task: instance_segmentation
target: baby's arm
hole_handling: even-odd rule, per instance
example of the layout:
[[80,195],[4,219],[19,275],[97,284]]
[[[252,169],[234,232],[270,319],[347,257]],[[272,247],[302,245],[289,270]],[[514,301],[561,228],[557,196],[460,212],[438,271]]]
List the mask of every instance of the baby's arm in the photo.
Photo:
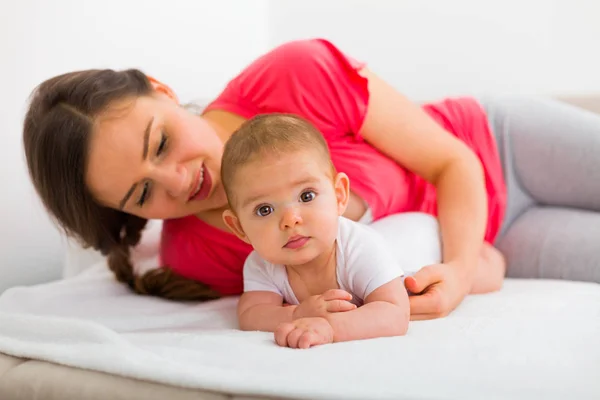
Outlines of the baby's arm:
[[275,340],[277,344],[294,348],[307,348],[322,344],[379,337],[404,335],[408,329],[409,317],[409,307],[408,296],[401,278],[397,278],[376,289],[368,296],[363,306],[355,310],[328,314],[322,317],[308,317],[297,319],[289,323],[285,323],[278,326],[275,332]]
[[238,305],[238,316],[239,326],[241,330],[254,330],[270,332],[274,332],[278,325],[285,322],[291,322],[293,319],[292,315],[297,306],[283,306],[283,300],[282,296],[276,293],[267,291],[250,291],[243,294],[240,299]]
[[297,306],[283,306],[283,293],[280,287],[281,269],[276,268],[260,257],[254,250],[246,259],[243,272],[244,280],[244,291],[238,303],[238,322],[241,330],[255,330],[273,332],[280,323],[293,321],[292,315]]
[[407,332],[410,315],[410,309],[408,295],[402,279],[403,272],[399,264],[390,251],[382,237],[370,228],[353,224],[348,226],[353,229],[345,240],[347,282],[352,286],[352,290],[363,299],[364,305],[355,310],[339,315],[328,315],[327,319],[333,328],[335,342],[386,336],[396,336],[403,335]]
[[268,291],[250,291],[243,294],[238,304],[238,317],[240,329],[245,330],[275,331],[279,324],[302,318],[323,317],[331,313],[338,313],[356,309],[355,305],[349,302],[352,297],[349,293],[338,289],[332,289],[321,295],[311,296],[299,305],[283,306],[283,298],[279,294]]
[[342,313],[330,314],[326,318],[333,328],[334,334],[333,341],[337,342],[391,336],[401,336],[407,333],[410,317],[410,311],[408,295],[400,276],[376,289],[366,297],[364,305],[355,310]]
[[354,305],[350,302],[352,295],[342,290],[331,290],[319,296],[313,296],[306,300],[299,306],[283,306],[282,285],[284,270],[274,268],[261,258],[256,252],[252,252],[247,258],[244,268],[244,293],[241,297],[238,304],[238,322],[241,330],[254,330],[274,332],[279,325],[303,317],[320,317],[332,312],[341,312],[354,309]]

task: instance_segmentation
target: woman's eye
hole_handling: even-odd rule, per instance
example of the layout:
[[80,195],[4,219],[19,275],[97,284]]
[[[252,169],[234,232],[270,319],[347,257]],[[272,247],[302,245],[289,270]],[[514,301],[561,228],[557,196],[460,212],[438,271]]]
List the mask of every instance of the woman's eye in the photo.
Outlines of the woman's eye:
[[264,217],[265,216],[267,216],[273,212],[273,207],[269,205],[265,205],[258,207],[256,210],[256,215]]
[[161,136],[161,139],[158,147],[156,153],[157,156],[160,156],[164,151],[166,147],[168,137],[167,139],[167,137],[165,133],[163,132]]
[[139,200],[137,201],[137,205],[140,207],[142,207],[147,200],[150,194],[150,186],[149,182],[145,182],[143,185],[142,193],[140,196]]
[[303,202],[308,202],[312,201],[316,197],[316,193],[313,191],[304,191],[300,196],[300,200]]

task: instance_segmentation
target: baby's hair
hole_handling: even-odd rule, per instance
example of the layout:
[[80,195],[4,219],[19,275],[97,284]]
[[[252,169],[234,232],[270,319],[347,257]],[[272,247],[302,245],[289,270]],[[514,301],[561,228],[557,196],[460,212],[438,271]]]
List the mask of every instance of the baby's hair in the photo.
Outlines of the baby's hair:
[[233,209],[232,199],[236,196],[233,188],[236,174],[240,168],[260,158],[268,156],[281,156],[299,151],[308,150],[313,151],[317,157],[321,157],[324,164],[328,166],[335,175],[335,169],[332,163],[328,146],[321,132],[311,123],[305,119],[295,115],[287,114],[271,113],[258,115],[244,122],[232,135],[225,145],[222,161],[221,172],[221,179],[230,205]]

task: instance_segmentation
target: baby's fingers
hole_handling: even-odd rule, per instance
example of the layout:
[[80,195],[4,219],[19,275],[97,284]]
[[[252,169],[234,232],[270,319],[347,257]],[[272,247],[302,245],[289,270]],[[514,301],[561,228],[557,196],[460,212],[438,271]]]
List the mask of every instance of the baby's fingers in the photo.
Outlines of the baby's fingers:
[[274,333],[275,342],[280,346],[285,347],[287,347],[287,338],[290,332],[292,332],[295,328],[294,324],[288,323],[281,323],[277,328]]
[[302,335],[307,332],[303,329],[299,328],[296,328],[290,332],[287,336],[287,346],[291,348],[298,348],[299,342],[299,341],[302,336]]
[[330,289],[325,292],[322,296],[322,297],[325,301],[338,300],[344,300],[348,301],[352,299],[352,295],[346,291],[345,291],[341,289]]
[[341,312],[350,311],[356,309],[356,305],[353,304],[348,301],[342,300],[332,300],[326,302],[326,311],[329,312]]
[[318,344],[318,340],[315,334],[309,331],[305,331],[300,337],[298,341],[298,348],[301,349],[307,349],[313,345]]

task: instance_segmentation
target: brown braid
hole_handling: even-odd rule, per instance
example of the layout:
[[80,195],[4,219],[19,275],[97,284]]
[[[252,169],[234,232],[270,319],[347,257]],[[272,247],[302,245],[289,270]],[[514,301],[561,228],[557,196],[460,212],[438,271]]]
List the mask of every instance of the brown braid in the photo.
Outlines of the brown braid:
[[158,296],[166,299],[182,301],[203,301],[217,299],[220,295],[203,283],[183,277],[170,268],[165,266],[151,270],[140,276],[135,275],[130,259],[130,249],[138,243],[147,221],[131,215],[123,214],[126,219],[119,245],[114,246],[108,256],[108,264],[118,280],[126,284],[138,294]]

